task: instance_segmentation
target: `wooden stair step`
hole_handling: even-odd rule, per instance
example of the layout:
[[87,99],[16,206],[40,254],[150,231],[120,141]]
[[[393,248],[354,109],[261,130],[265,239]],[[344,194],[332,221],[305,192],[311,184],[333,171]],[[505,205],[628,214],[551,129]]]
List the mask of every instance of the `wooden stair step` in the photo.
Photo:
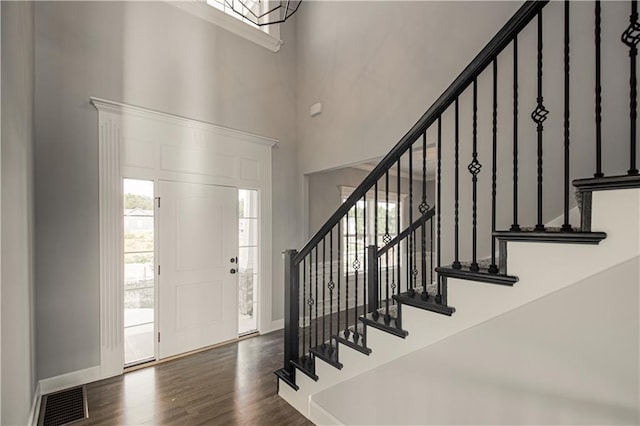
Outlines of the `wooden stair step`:
[[310,352],[316,357],[338,369],[342,369],[344,365],[338,361],[338,348],[336,343],[333,343],[333,338],[331,340],[315,347],[310,349]]
[[441,276],[460,279],[508,286],[512,286],[518,281],[518,277],[499,273],[495,274],[484,270],[477,271],[477,272],[462,268],[457,269],[450,266],[440,267],[435,269]]
[[291,364],[303,373],[312,379],[312,380],[317,381],[319,377],[315,373],[315,361],[313,356],[307,355],[291,362]]
[[520,231],[496,231],[492,234],[499,240],[506,241],[529,242],[559,243],[578,244],[599,244],[607,235],[603,232],[581,232],[576,228],[571,232],[565,232],[560,230],[560,228],[548,228],[544,231],[538,231],[525,229]]
[[357,332],[357,339],[354,338],[354,330],[354,326],[349,327],[349,331],[346,336],[344,330],[340,331],[336,337],[335,336],[336,341],[360,352],[368,356],[371,352],[371,349],[365,346],[365,336],[366,328],[364,324],[360,322],[355,328]]
[[398,295],[394,295],[393,298],[400,303],[403,304],[445,315],[450,316],[455,312],[455,308],[444,304],[437,303],[434,295],[429,295],[428,300],[423,300],[421,296],[421,292],[417,292],[411,297],[406,291]]
[[360,317],[360,321],[367,325],[381,330],[402,338],[404,338],[408,335],[408,331],[401,329],[401,323],[400,312],[397,305],[390,305],[388,316],[384,307],[378,309],[374,312],[369,313],[365,316]]

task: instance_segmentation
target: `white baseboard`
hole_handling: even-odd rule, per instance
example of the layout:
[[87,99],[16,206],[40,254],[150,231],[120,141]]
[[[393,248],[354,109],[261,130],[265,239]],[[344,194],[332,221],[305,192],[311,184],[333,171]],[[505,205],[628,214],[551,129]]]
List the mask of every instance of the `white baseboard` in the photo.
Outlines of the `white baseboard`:
[[32,404],[28,420],[27,425],[32,426],[36,426],[38,422],[39,418],[40,407],[41,401],[41,390],[40,383],[38,383],[34,392]]
[[57,376],[41,380],[40,379],[39,386],[40,394],[44,395],[68,388],[81,385],[102,379],[101,369],[100,365],[82,370],[80,370]]

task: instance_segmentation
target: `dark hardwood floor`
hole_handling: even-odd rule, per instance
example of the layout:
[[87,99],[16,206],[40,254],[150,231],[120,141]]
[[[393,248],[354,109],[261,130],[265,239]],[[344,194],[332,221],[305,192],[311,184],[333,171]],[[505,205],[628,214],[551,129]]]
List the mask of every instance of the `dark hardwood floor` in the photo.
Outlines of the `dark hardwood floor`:
[[282,367],[283,357],[283,330],[244,340],[164,363],[87,385],[89,418],[76,424],[83,425],[146,425],[150,424],[203,425],[312,425],[309,421],[277,395],[275,370]]

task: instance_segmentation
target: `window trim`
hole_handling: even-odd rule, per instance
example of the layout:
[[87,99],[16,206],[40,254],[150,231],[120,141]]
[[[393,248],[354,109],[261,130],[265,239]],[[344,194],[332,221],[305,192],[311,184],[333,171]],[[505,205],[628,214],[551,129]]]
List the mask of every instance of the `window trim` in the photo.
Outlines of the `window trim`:
[[279,24],[274,24],[269,27],[269,33],[253,27],[221,11],[201,0],[193,1],[168,1],[169,4],[220,27],[261,46],[273,52],[278,52],[283,43],[280,37],[280,29]]

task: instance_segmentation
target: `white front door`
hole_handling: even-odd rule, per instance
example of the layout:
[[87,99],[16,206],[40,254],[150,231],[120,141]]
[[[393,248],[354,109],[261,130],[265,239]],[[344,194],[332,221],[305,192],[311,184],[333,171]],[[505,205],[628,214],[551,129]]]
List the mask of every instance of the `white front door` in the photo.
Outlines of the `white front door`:
[[159,358],[165,358],[225,341],[237,338],[237,317],[238,301],[236,263],[238,241],[237,188],[166,181],[160,180],[159,185],[160,207],[158,216],[159,222],[159,333]]

